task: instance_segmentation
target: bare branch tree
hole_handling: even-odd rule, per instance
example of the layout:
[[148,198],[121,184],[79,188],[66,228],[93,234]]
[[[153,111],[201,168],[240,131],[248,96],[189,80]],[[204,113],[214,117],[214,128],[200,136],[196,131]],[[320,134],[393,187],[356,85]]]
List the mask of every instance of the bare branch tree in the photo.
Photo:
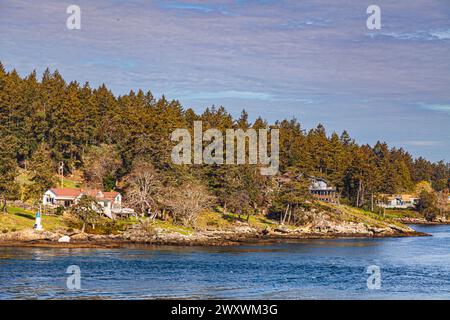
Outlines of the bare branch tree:
[[152,215],[152,219],[156,217],[159,200],[159,195],[161,191],[162,187],[159,179],[159,175],[151,163],[144,160],[136,160],[133,164],[132,170],[126,178],[126,189],[127,201],[129,205],[144,216],[147,213]]
[[121,161],[119,156],[113,145],[108,145],[104,144],[98,147],[96,146],[90,147],[90,148],[84,157],[84,169],[83,173],[86,180],[89,184],[95,187],[103,187],[104,182],[105,178],[109,175],[114,175],[121,165]]
[[195,226],[198,217],[201,212],[206,209],[213,199],[209,194],[204,186],[195,182],[188,182],[176,188],[170,188],[165,201],[165,205],[172,211],[175,222],[179,221],[184,225],[190,225]]

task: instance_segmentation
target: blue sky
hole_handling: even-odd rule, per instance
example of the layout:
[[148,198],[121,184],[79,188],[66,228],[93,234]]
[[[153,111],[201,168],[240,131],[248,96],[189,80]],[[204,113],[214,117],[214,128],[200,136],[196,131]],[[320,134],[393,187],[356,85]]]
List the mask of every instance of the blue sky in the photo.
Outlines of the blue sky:
[[[307,130],[321,121],[330,132],[347,129],[358,142],[374,144],[378,139],[406,149],[416,156],[422,155],[432,160],[450,159],[450,2],[446,0],[369,0],[326,1],[322,0],[290,1],[255,0],[203,1],[78,1],[42,1],[0,0],[0,60],[8,70],[16,68],[23,76],[35,69],[40,73],[47,67],[59,70],[67,80],[89,81],[93,87],[105,82],[117,95],[139,88],[182,101],[184,106],[200,111],[211,105],[223,105],[236,116],[245,107],[253,117],[261,115],[268,120],[296,117]],[[367,8],[372,3],[381,7],[382,29],[371,31],[366,28]],[[81,7],[81,30],[66,29],[67,8],[71,3]]]

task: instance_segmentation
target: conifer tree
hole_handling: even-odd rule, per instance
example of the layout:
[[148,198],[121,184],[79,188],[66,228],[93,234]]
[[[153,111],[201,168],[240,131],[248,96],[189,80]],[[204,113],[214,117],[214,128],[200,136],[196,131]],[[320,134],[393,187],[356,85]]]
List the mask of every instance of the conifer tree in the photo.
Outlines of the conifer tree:
[[2,212],[7,212],[7,201],[11,199],[16,199],[18,191],[18,186],[15,180],[18,173],[17,169],[17,165],[15,157],[16,151],[16,145],[13,141],[15,137],[3,137],[0,135],[0,201],[0,207]]
[[33,154],[29,165],[29,169],[31,173],[31,178],[32,184],[29,189],[30,193],[35,200],[39,199],[46,190],[56,185],[55,173],[54,166],[49,148],[43,143],[38,146],[36,150]]

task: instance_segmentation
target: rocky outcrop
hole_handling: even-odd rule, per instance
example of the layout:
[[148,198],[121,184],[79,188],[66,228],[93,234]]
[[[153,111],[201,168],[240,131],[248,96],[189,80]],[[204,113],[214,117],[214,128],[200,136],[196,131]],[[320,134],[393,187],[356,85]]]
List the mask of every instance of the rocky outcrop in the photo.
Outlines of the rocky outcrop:
[[59,243],[69,243],[71,239],[70,237],[66,235],[67,236],[63,236],[60,238],[58,240]]
[[412,218],[405,217],[396,219],[398,221],[404,224],[414,224],[433,225],[446,224],[450,224],[450,220],[447,219],[443,217],[439,217],[435,219],[437,220],[432,221],[428,221],[424,218]]
[[25,230],[12,232],[0,234],[0,241],[34,241],[41,240],[52,241],[56,241],[62,236],[62,234],[46,231],[38,231],[31,229],[27,229]]
[[246,225],[242,226],[236,226],[235,228],[220,230],[201,230],[189,233],[182,233],[160,228],[149,229],[145,227],[134,226],[130,228],[122,234],[124,240],[136,243],[161,244],[186,245],[224,245],[242,241],[259,236],[260,232],[259,230]]

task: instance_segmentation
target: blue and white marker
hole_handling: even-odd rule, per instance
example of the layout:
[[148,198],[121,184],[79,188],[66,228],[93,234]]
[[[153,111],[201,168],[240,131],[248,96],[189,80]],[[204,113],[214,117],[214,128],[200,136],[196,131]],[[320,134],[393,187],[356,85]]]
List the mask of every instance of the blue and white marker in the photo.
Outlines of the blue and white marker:
[[35,216],[35,220],[34,229],[39,231],[42,230],[43,230],[43,228],[41,224],[41,215],[40,211],[37,211]]

